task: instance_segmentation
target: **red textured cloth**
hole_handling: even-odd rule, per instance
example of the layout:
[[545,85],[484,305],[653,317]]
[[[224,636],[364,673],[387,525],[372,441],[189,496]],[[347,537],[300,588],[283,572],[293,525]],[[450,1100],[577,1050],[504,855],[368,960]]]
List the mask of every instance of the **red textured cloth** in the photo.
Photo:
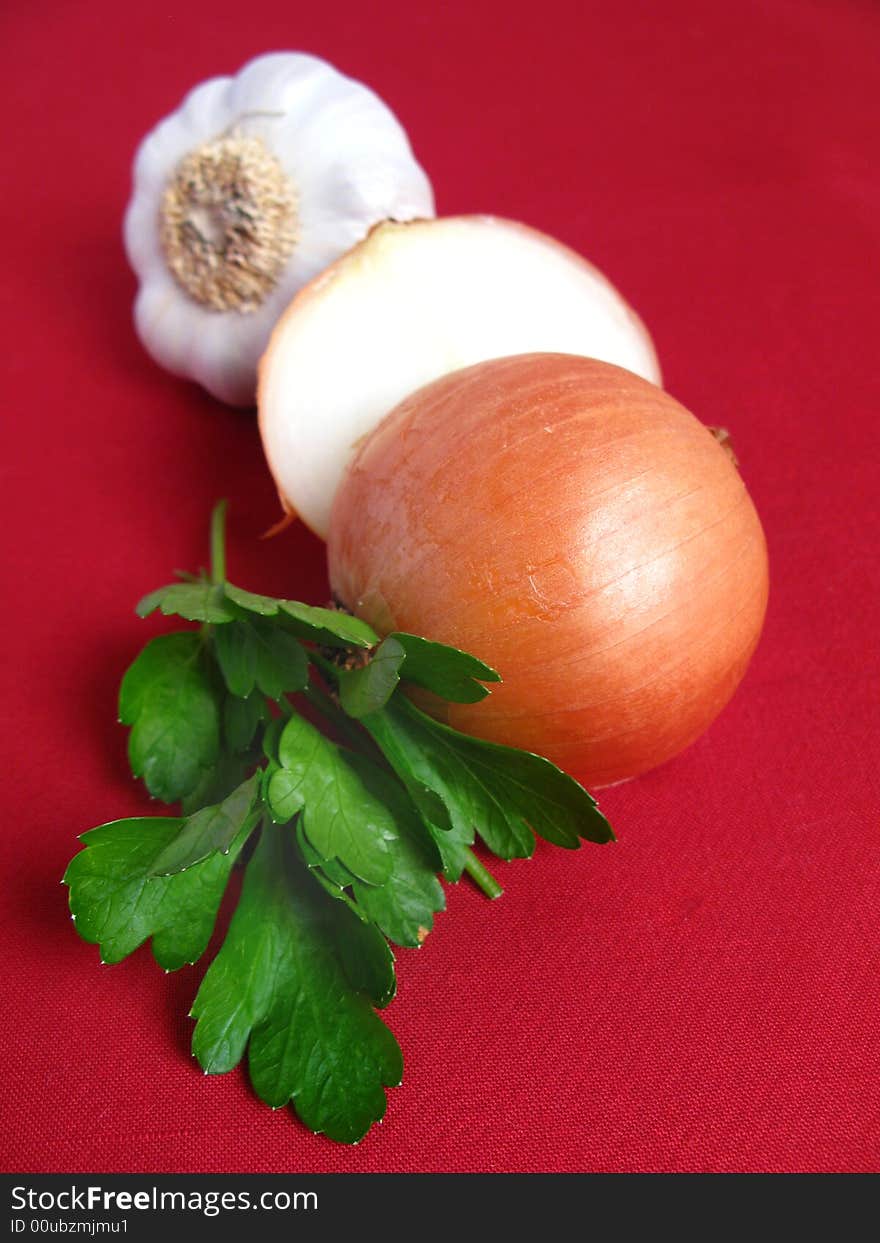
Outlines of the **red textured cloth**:
[[[877,354],[880,181],[877,164],[879,9],[867,0],[510,3],[258,4],[127,5],[91,2],[8,6],[2,22],[4,105],[1,310],[4,348],[4,805],[0,890],[3,912],[2,1168],[35,1171],[861,1171],[877,1169],[880,1144],[878,841]],[[59,879],[83,829],[149,807],[129,775],[114,705],[120,672],[157,625],[132,616],[141,592],[206,559],[206,515],[217,496],[231,497],[230,569],[245,585],[320,602],[326,595],[322,547],[302,530],[258,543],[277,510],[252,421],[160,371],[141,350],[129,322],[134,286],[119,240],[135,143],[197,81],[279,46],[314,50],[375,87],[404,118],[445,213],[483,210],[526,220],[582,251],[617,283],[653,330],[668,388],[707,423],[728,426],[769,539],[773,591],[764,638],[740,692],[706,736],[676,762],[602,797],[621,842],[572,854],[541,845],[533,862],[498,866],[507,894],[492,905],[463,883],[422,951],[399,953],[400,994],[386,1015],[406,1054],[405,1084],[390,1093],[387,1121],[354,1150],[311,1136],[286,1109],[272,1114],[250,1091],[244,1072],[204,1079],[188,1055],[188,1008],[203,968],[163,976],[145,950],[112,969],[74,935]]]

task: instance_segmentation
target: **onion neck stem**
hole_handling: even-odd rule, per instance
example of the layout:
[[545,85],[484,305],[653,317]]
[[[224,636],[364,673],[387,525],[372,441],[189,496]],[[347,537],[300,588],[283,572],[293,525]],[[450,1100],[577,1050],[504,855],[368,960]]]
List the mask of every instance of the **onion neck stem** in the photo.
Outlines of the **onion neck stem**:
[[227,500],[219,500],[212,511],[211,522],[210,548],[211,552],[210,579],[212,584],[217,585],[224,584],[226,576],[225,520],[227,508]]

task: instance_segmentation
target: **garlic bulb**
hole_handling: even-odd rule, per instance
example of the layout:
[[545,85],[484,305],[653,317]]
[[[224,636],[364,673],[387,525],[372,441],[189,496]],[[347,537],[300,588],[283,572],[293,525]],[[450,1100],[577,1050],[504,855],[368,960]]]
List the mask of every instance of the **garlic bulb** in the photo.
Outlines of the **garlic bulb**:
[[134,163],[134,187],[124,224],[125,249],[141,284],[135,304],[135,326],[147,351],[170,372],[196,380],[222,401],[246,407],[255,403],[256,365],[278,318],[298,290],[385,219],[403,221],[434,216],[432,186],[413,155],[406,134],[388,107],[369,89],[312,55],[278,52],[255,58],[234,77],[216,77],[192,89],[177,112],[163,120],[142,142]]

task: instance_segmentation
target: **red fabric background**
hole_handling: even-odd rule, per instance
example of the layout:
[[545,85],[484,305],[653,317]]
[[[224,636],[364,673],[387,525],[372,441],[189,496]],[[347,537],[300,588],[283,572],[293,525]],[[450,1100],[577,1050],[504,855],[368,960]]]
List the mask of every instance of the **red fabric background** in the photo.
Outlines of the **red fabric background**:
[[[130,5],[39,1],[7,8],[2,20],[4,117],[3,272],[0,307],[6,362],[2,463],[5,549],[2,900],[4,1006],[2,1168],[35,1171],[860,1171],[877,1169],[880,1143],[878,867],[877,352],[880,197],[876,143],[880,11],[856,0],[720,0],[412,3]],[[252,421],[160,372],[141,351],[129,323],[134,286],[119,240],[136,141],[197,81],[278,46],[313,50],[376,87],[404,118],[445,212],[486,210],[526,220],[581,250],[617,283],[652,328],[670,390],[707,422],[729,426],[771,545],[772,597],[765,635],[743,688],[705,738],[662,770],[602,796],[621,843],[572,855],[542,846],[532,862],[499,867],[507,895],[493,906],[462,884],[421,952],[400,952],[400,995],[387,1013],[408,1067],[383,1124],[357,1149],[337,1147],[256,1101],[242,1072],[205,1080],[188,1056],[189,1006],[201,969],[164,977],[145,951],[111,969],[74,936],[59,879],[83,829],[148,807],[126,772],[124,731],[113,722],[119,674],[155,627],[132,616],[140,593],[206,558],[206,517],[216,496],[231,497],[231,572],[247,586],[322,601],[326,594],[321,546],[301,530],[267,544],[255,540],[277,512]]]

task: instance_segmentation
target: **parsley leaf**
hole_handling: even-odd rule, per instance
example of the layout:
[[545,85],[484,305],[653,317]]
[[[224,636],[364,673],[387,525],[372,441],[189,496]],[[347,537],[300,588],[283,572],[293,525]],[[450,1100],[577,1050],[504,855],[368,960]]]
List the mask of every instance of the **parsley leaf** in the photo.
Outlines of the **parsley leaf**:
[[296,840],[300,857],[306,864],[312,877],[328,895],[344,904],[350,915],[340,917],[335,926],[337,951],[352,984],[368,994],[376,1007],[381,1008],[388,1004],[396,993],[396,979],[394,973],[394,957],[382,933],[376,925],[353,900],[346,888],[356,883],[356,878],[336,860],[322,860],[308,841],[303,830],[302,821],[299,817],[294,821]]
[[349,755],[349,760],[372,796],[380,800],[394,818],[397,836],[388,841],[392,870],[383,885],[367,885],[335,859],[324,859],[304,834],[301,823],[297,823],[297,836],[302,855],[315,876],[327,891],[336,898],[347,897],[346,890],[350,890],[355,909],[378,926],[391,941],[404,947],[418,947],[432,928],[434,913],[445,908],[443,889],[435,875],[442,861],[434,843],[406,792],[393,777],[360,755]]
[[280,617],[299,638],[326,646],[370,648],[379,642],[379,637],[367,623],[345,612],[306,605],[299,602],[269,597],[252,593],[227,582],[224,587],[225,597],[234,605],[247,612],[265,617]]
[[445,909],[444,892],[435,874],[442,861],[438,850],[406,792],[390,774],[357,756],[356,765],[366,787],[389,809],[395,821],[398,836],[389,843],[392,862],[390,875],[382,886],[370,886],[355,878],[351,889],[357,905],[393,943],[408,947],[418,947],[432,928],[434,913]]
[[259,1097],[276,1108],[291,1102],[304,1124],[341,1142],[356,1143],[386,1111],[385,1087],[400,1083],[403,1061],[396,1040],[375,1013],[366,995],[352,986],[338,952],[340,920],[351,915],[316,886],[294,851],[292,832],[267,826],[247,869],[239,903],[222,948],[205,975],[190,1013],[197,1019],[192,1049],[206,1073],[223,1073],[235,1066],[247,1050],[251,1081]]
[[400,675],[406,680],[416,684],[448,701],[460,703],[477,703],[491,692],[481,682],[501,682],[499,673],[472,655],[449,646],[429,641],[416,635],[395,631],[391,637],[404,649],[405,662]]
[[382,708],[388,701],[402,679],[415,684],[448,701],[467,703],[477,702],[490,693],[483,681],[497,682],[501,680],[497,672],[473,656],[454,648],[402,632],[392,632],[381,643],[365,666],[338,674],[340,704],[349,716],[359,719]]
[[[393,766],[400,767],[436,793],[448,808],[458,842],[471,841],[474,827],[492,852],[506,859],[529,856],[534,848],[533,832],[562,847],[577,848],[582,837],[598,843],[613,840],[612,831],[588,792],[544,758],[466,736],[430,718],[403,697],[397,697],[380,712],[362,720]],[[442,836],[435,835],[439,848],[443,850]]]
[[129,742],[129,757],[134,776],[142,776],[150,793],[165,802],[173,802],[188,794],[203,780],[218,758],[220,747],[220,710],[216,685],[206,661],[202,640],[196,632],[179,632],[158,637],[147,644],[125,674],[120,690],[119,715],[122,722],[132,726]]
[[185,822],[174,817],[128,819],[105,824],[80,836],[84,847],[69,864],[62,882],[70,886],[69,905],[79,933],[87,942],[99,944],[103,962],[114,963],[128,956],[151,936],[154,959],[168,971],[196,961],[208,945],[231,868],[251,829],[242,829],[225,854],[217,854],[175,876],[153,876],[156,863],[170,846]]
[[390,840],[397,836],[393,814],[364,786],[351,753],[331,742],[304,718],[294,714],[285,726],[278,742],[279,769],[272,775],[268,787],[268,799],[273,816],[278,822],[285,822],[301,810],[305,834],[322,859],[337,859],[360,879],[372,884],[384,884],[391,871]]
[[403,724],[399,723],[393,705],[387,705],[385,709],[363,718],[361,723],[378,745],[390,767],[403,784],[435,843],[441,859],[444,876],[453,883],[459,880],[465,867],[469,846],[474,842],[475,830],[473,822],[449,805],[447,793],[429,756],[422,755],[418,738]]
[[274,598],[250,592],[227,582],[223,586],[223,591],[226,599],[234,604],[238,609],[261,616],[277,616],[280,601]]
[[269,716],[264,698],[258,694],[253,694],[245,698],[229,694],[224,701],[222,719],[224,740],[230,750],[239,753],[247,751],[253,743],[259,726],[268,720]]
[[379,636],[366,622],[345,612],[305,605],[297,601],[280,601],[282,611],[293,632],[303,638],[324,646],[370,648],[379,642]]
[[304,832],[301,817],[295,820],[297,844],[302,857],[314,877],[331,896],[352,903],[349,896],[345,891],[358,879],[335,859],[324,860],[310,843]]
[[303,648],[294,636],[261,618],[237,621],[214,631],[213,640],[216,657],[228,689],[233,695],[243,698],[249,697],[256,685],[263,694],[276,701],[285,693],[294,693],[304,689],[308,681],[308,661]]
[[212,768],[204,771],[203,777],[195,787],[180,800],[183,816],[190,816],[201,809],[224,801],[242,782],[260,758],[260,753],[255,749],[240,753],[222,747]]
[[360,668],[340,672],[338,677],[340,705],[351,718],[358,719],[382,708],[398,686],[401,675],[400,671],[407,655],[402,644],[392,635],[383,640],[368,663]]
[[252,633],[246,623],[237,622],[219,628],[212,637],[214,653],[230,695],[240,699],[247,699],[255,688],[257,660],[257,647],[252,638]]
[[255,827],[262,809],[258,801],[259,780],[256,774],[235,789],[220,803],[205,807],[186,818],[179,833],[160,854],[153,864],[151,871],[152,876],[166,876],[182,872],[217,852],[228,853],[234,841],[248,822]]
[[354,904],[345,904],[336,914],[333,923],[334,939],[337,953],[351,985],[368,996],[375,1007],[384,1009],[396,995],[396,982],[393,952],[378,927],[362,915]]
[[196,581],[171,584],[151,592],[138,603],[135,612],[144,619],[158,608],[164,616],[176,615],[188,620],[219,624],[231,622],[237,614],[226,603],[222,586],[205,581]]

